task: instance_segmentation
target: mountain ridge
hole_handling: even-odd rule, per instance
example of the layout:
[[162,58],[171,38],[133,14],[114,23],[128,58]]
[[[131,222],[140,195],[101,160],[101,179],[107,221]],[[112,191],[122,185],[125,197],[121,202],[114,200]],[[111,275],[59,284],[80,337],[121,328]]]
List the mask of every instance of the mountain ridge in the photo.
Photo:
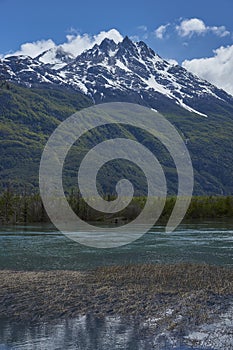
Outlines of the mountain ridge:
[[60,46],[48,50],[34,58],[26,56],[8,56],[0,61],[0,78],[30,87],[40,84],[68,88],[84,94],[90,97],[94,103],[99,103],[111,101],[125,101],[124,95],[127,94],[129,100],[135,100],[139,103],[160,110],[159,102],[152,104],[152,100],[164,99],[164,103],[173,103],[174,107],[180,107],[198,115],[208,117],[203,104],[198,108],[198,100],[205,99],[216,99],[233,105],[233,96],[189,72],[183,67],[169,63],[158,55],[142,41],[133,43],[127,36],[118,44],[106,37],[99,45],[95,44],[91,49],[86,50],[76,57],[66,52]]

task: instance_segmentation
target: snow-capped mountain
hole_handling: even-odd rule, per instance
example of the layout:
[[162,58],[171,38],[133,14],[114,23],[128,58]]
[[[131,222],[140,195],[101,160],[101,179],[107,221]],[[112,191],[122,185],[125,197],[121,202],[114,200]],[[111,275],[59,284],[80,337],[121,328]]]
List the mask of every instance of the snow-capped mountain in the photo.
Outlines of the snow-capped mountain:
[[122,42],[116,43],[112,40],[106,38],[101,43],[75,57],[65,51],[60,47],[53,48],[43,53],[34,59],[26,56],[11,56],[0,61],[0,78],[28,86],[42,84],[58,86],[78,91],[92,98],[95,103],[114,101],[125,101],[139,103],[161,111],[172,109],[177,111],[184,110],[195,113],[201,116],[207,117],[210,111],[210,104],[233,105],[233,97],[204,80],[197,77],[178,65],[174,65],[164,60],[159,56],[142,41],[135,43],[126,36]]
[[[106,38],[100,43],[74,57],[57,46],[33,58],[26,56],[11,56],[0,60],[0,98],[1,136],[0,151],[2,158],[0,177],[0,184],[6,185],[6,179],[11,179],[17,188],[19,178],[33,188],[38,186],[36,180],[43,143],[61,121],[77,110],[90,106],[93,102],[97,103],[114,101],[131,102],[146,106],[163,113],[178,130],[186,143],[190,153],[195,175],[195,194],[233,194],[233,138],[233,97],[209,83],[190,73],[180,66],[171,64],[159,56],[143,42],[133,42],[127,37],[118,43]],[[175,194],[177,181],[174,170],[174,164],[160,144],[154,145],[149,135],[139,136],[143,143],[152,147],[168,174],[168,187],[170,192]],[[118,169],[107,181],[113,188],[118,175]],[[129,128],[126,133],[134,138],[138,135]],[[75,177],[70,171],[68,183],[72,184]],[[141,185],[140,175],[136,182],[138,189]],[[85,145],[80,154],[87,150]],[[10,84],[5,81],[14,82]]]
[[35,58],[39,61],[43,63],[48,67],[57,70],[62,68],[67,64],[71,62],[75,58],[71,53],[65,52],[63,48],[60,46],[56,47],[54,47],[44,52]]
[[3,79],[30,87],[34,85],[43,84],[55,84],[55,85],[64,83],[62,79],[57,75],[55,70],[50,68],[45,64],[34,58],[34,59],[28,56],[11,56],[0,61],[0,79]]

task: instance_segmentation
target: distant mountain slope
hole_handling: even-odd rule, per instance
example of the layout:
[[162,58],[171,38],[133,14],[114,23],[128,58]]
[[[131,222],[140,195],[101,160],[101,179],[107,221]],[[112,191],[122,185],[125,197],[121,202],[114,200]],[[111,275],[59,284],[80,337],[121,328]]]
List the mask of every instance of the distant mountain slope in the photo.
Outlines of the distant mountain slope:
[[41,89],[37,88],[29,89],[11,84],[2,82],[0,85],[0,173],[0,189],[10,184],[13,187],[22,189],[26,184],[29,191],[38,186],[38,175],[40,158],[47,139],[60,122],[78,110],[91,105],[91,101],[87,98],[77,93],[59,90],[49,89]]
[[[41,154],[47,139],[60,122],[80,108],[90,106],[92,102],[82,95],[65,90],[44,89],[34,88],[30,89],[2,82],[0,89],[0,152],[1,156],[0,175],[0,186],[5,188],[8,184],[23,191],[24,185],[30,191],[38,187],[38,171]],[[233,182],[232,178],[233,166],[233,158],[232,154],[233,144],[232,136],[233,132],[233,122],[229,117],[208,118],[198,117],[187,112],[187,116],[171,114],[166,117],[177,127],[185,141],[191,154],[195,172],[195,194],[228,194],[233,193]],[[155,152],[159,160],[163,165],[167,175],[169,193],[175,193],[177,188],[175,170],[172,161],[164,148],[158,143],[154,143],[148,134],[133,132],[130,127],[124,131],[112,129],[110,134],[114,137],[130,137],[138,140]],[[92,133],[83,138],[69,155],[64,172],[66,188],[77,185],[77,167],[80,160],[91,147],[101,141],[99,134]],[[106,170],[101,171],[100,176],[105,185],[104,190],[112,192],[117,180],[123,175],[120,164],[116,164]],[[143,182],[139,173],[130,166],[126,170],[126,174],[134,178],[136,188],[140,189]],[[109,130],[104,130],[104,135],[109,135]]]

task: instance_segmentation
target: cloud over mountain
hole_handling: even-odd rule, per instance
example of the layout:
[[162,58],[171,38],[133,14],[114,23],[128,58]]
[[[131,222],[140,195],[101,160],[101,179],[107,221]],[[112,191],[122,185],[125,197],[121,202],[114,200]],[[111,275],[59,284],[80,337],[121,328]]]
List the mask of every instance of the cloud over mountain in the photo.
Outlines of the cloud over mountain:
[[41,53],[52,48],[56,46],[56,45],[53,40],[49,39],[47,40],[41,40],[30,43],[25,43],[21,45],[19,50],[13,53],[6,55],[6,57],[9,56],[15,56],[24,55],[29,56],[33,58],[37,56]]
[[[91,48],[96,44],[100,44],[105,38],[111,39],[118,43],[123,40],[122,36],[116,29],[112,29],[108,31],[102,31],[96,35],[90,35],[86,33],[81,35],[81,34],[72,35],[70,34],[66,36],[66,41],[58,46],[64,50],[65,52],[69,53],[74,56],[78,55],[84,51]],[[55,42],[51,39],[46,40],[42,40],[30,43],[26,43],[22,44],[19,50],[6,56],[12,56],[25,55],[34,58],[44,52],[48,50],[57,46]]]
[[183,67],[192,72],[207,80],[231,94],[233,95],[233,45],[225,47],[223,46],[213,51],[215,56],[204,58],[188,60],[185,60],[182,65]]

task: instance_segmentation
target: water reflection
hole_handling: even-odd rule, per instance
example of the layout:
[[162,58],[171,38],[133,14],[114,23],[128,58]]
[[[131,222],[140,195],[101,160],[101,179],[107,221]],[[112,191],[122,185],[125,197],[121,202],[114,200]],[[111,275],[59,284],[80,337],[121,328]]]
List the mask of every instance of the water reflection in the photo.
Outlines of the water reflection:
[[177,339],[157,329],[151,329],[146,323],[142,323],[139,319],[122,319],[118,317],[97,318],[89,315],[70,320],[63,320],[58,323],[45,323],[37,325],[20,325],[15,323],[1,322],[0,326],[0,350],[54,350],[106,350],[113,349],[138,350],[148,350],[153,349],[157,350],[180,349],[180,350],[197,349],[188,347],[183,344],[182,339]]

